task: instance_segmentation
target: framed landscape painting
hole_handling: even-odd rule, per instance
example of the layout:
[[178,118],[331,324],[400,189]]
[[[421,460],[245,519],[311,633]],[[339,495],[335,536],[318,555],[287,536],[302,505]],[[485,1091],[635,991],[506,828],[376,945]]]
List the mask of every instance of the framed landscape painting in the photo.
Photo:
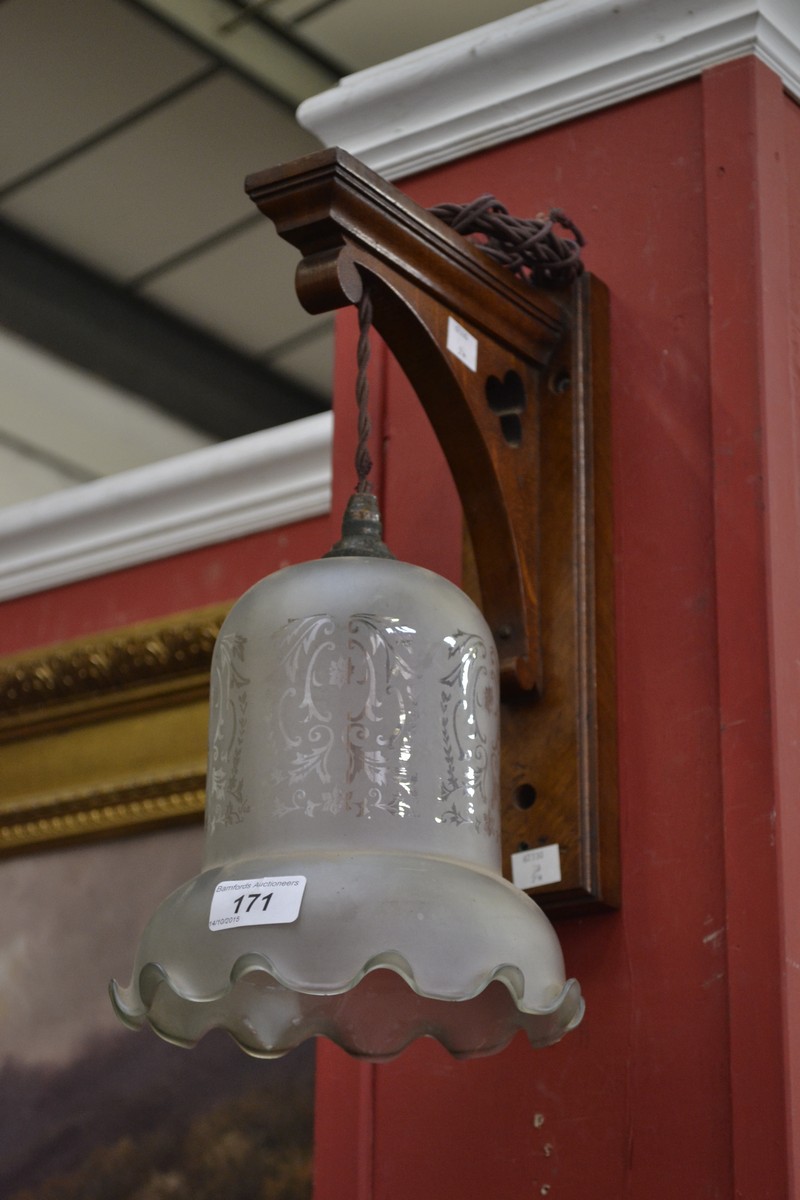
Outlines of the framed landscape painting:
[[[153,625],[0,661],[0,849],[0,1073],[0,1197],[14,1200],[308,1200],[312,1189],[314,1055],[310,1042],[279,1061],[248,1059],[226,1034],[216,1030],[191,1051],[165,1044],[147,1029],[134,1033],[118,1025],[106,992],[111,977],[128,983],[137,939],[160,900],[199,869],[202,853],[201,809],[208,661],[221,614],[205,613]],[[159,724],[171,732],[148,754],[148,740]],[[77,673],[94,659],[94,680]]]

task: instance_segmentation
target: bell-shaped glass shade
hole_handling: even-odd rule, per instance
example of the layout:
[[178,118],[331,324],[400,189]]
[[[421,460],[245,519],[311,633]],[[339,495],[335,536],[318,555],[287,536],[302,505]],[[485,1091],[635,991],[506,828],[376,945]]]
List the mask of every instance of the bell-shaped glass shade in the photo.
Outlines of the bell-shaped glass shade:
[[583,1006],[577,982],[566,982],[559,942],[537,904],[500,876],[498,674],[492,636],[479,610],[459,589],[429,571],[385,558],[334,557],[287,568],[257,584],[235,605],[221,630],[213,656],[205,862],[201,873],[164,901],[143,935],[130,988],[112,984],[113,1004],[124,1022],[137,1027],[146,1020],[167,1040],[191,1045],[212,1027],[224,1027],[251,1054],[267,1057],[283,1054],[311,1035],[325,1035],[352,1053],[375,1061],[390,1058],[418,1035],[432,1035],[458,1057],[492,1053],[522,1028],[535,1046],[552,1043],[580,1021]]

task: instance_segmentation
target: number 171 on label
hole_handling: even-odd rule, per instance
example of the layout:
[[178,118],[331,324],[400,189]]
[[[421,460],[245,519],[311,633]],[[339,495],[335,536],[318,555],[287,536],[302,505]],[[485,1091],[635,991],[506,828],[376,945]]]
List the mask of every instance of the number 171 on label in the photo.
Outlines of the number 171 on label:
[[209,918],[209,930],[218,931],[249,925],[293,923],[298,917],[307,879],[301,876],[285,876],[243,880],[229,880],[218,882],[213,895]]

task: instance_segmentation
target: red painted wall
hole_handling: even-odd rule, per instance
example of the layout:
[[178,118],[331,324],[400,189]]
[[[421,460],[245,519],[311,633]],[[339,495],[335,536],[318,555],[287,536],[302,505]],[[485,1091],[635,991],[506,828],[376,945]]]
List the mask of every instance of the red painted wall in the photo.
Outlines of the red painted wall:
[[[384,1067],[357,1065],[323,1043],[318,1056],[317,1200],[469,1200],[548,1196],[553,1200],[697,1200],[710,1197],[785,1200],[793,1194],[787,1145],[789,1064],[796,1071],[797,932],[785,913],[798,892],[791,866],[800,860],[797,796],[798,550],[796,406],[792,402],[787,311],[793,297],[795,389],[798,363],[798,231],[786,179],[799,183],[798,112],[767,68],[745,59],[693,81],[436,170],[402,186],[424,206],[492,191],[521,216],[561,205],[587,234],[586,265],[609,285],[611,298],[623,887],[622,912],[559,925],[569,972],[581,979],[588,1004],[584,1024],[555,1048],[533,1052],[521,1038],[492,1060],[455,1064],[437,1045],[420,1043]],[[385,445],[380,484],[389,539],[399,553],[452,575],[458,568],[458,510],[441,461],[405,382],[379,353],[375,373],[377,424]],[[352,326],[341,330],[337,430],[340,447],[351,438]],[[794,220],[791,271],[786,256],[789,219]]]

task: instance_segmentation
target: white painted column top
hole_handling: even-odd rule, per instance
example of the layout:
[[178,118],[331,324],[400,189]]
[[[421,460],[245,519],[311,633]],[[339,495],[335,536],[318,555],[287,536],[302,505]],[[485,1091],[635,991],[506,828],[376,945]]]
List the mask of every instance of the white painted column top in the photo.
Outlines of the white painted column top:
[[777,73],[789,91],[800,97],[800,0],[547,0],[525,11],[344,78],[336,87],[302,103],[297,118],[327,145],[339,145],[388,178],[404,176],[698,75],[709,66],[753,54]]

